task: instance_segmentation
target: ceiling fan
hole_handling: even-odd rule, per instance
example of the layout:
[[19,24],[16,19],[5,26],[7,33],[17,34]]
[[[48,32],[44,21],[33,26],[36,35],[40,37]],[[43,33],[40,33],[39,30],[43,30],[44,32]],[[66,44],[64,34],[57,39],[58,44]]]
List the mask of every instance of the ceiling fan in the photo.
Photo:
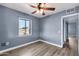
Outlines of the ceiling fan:
[[54,11],[56,9],[51,7],[46,7],[46,3],[38,3],[38,5],[37,6],[31,5],[29,5],[33,8],[34,8],[38,9],[34,11],[31,13],[34,14],[38,12],[42,14],[43,15],[45,15],[45,12],[43,11],[47,10]]

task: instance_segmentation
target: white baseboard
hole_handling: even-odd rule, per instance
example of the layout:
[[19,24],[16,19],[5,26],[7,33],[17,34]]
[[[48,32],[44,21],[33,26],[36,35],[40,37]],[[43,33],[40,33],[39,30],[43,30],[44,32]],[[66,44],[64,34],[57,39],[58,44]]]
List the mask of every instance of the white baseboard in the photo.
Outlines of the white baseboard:
[[33,43],[40,41],[38,40],[35,41],[27,43],[17,46],[13,47],[3,50],[0,51],[0,54],[2,54],[2,53],[10,51],[21,47],[26,46]]
[[46,43],[47,43],[51,45],[52,45],[62,48],[62,46],[57,44],[51,43],[47,41],[43,40],[38,40]]
[[40,39],[32,42],[27,43],[17,46],[13,47],[3,50],[0,51],[0,54],[2,54],[2,53],[10,51],[21,47],[26,46],[28,45],[39,41],[47,43],[58,47],[62,48],[62,46],[55,44],[48,42]]

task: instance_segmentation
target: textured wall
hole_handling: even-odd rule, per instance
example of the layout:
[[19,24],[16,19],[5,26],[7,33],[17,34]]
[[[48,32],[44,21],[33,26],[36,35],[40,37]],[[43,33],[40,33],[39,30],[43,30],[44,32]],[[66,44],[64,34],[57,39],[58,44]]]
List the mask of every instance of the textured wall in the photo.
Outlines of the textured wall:
[[[70,15],[65,13],[67,12],[63,11],[61,12],[59,12],[55,14],[53,14],[49,16],[45,17],[41,19],[40,20],[40,29],[41,27],[40,33],[40,37],[44,40],[48,41],[55,44],[61,45],[61,17],[66,15]],[[75,12],[69,14],[77,13],[78,8],[77,6]],[[70,34],[74,34],[75,33],[70,33]],[[73,30],[74,32],[75,32],[75,30]],[[75,26],[75,25],[74,24],[74,26]],[[70,32],[71,32],[71,31],[70,30]],[[78,31],[76,31],[76,32],[77,32]]]
[[76,23],[69,23],[68,26],[68,36],[73,37],[71,36],[76,36]]
[[[0,45],[1,45],[2,42],[10,42],[10,45],[8,46],[3,46],[5,47],[0,46],[0,47],[0,51],[1,50],[15,46],[19,45],[33,41],[39,38],[39,22],[38,18],[33,17],[31,16],[18,11],[13,10],[2,6],[0,6]],[[22,37],[19,37],[18,34],[18,25],[19,17],[23,17],[28,19],[31,20],[32,20],[32,35],[30,36],[25,37],[27,36]]]
[[40,33],[40,37],[44,40],[48,41],[55,44],[61,45],[61,16],[64,16],[65,15],[65,11],[64,11],[57,13],[50,16],[46,17],[42,19],[40,19],[40,24],[41,22],[40,29],[41,27]]

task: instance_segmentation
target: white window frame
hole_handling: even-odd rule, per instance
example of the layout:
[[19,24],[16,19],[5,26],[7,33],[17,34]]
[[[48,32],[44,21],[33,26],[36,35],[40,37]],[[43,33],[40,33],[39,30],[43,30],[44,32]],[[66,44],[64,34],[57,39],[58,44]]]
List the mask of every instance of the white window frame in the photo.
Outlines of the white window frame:
[[18,22],[18,35],[21,37],[31,36],[32,34],[32,24],[32,20],[31,20],[27,18],[19,17],[19,20],[26,19],[24,20],[29,21],[30,21],[30,25],[31,27],[28,28],[30,28],[30,32],[29,35],[20,36],[19,33],[19,21]]

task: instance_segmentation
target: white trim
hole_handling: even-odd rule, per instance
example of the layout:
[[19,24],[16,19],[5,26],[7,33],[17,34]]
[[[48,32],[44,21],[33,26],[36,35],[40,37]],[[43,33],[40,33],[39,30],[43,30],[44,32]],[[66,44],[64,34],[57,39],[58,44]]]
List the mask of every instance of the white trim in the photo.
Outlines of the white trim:
[[26,46],[33,43],[40,41],[38,40],[35,41],[27,43],[17,46],[13,47],[0,51],[0,55],[1,54],[5,52],[13,50],[21,47]]
[[62,48],[62,46],[57,44],[51,43],[47,41],[43,40],[39,40],[39,41],[44,42],[48,44],[56,46]]
[[63,18],[66,17],[77,15],[79,14],[79,13],[75,13],[73,14],[62,16]]
[[61,17],[61,45],[63,48],[63,17]]
[[[31,36],[32,34],[32,20],[28,19],[29,18],[19,17],[19,20],[24,19],[28,21],[30,21],[31,25],[30,30],[31,28],[31,33],[29,35],[19,36],[19,27],[18,29],[18,36],[21,37]],[[19,26],[19,24],[17,25]],[[18,22],[19,22],[19,21],[18,20]]]
[[2,53],[10,51],[15,49],[20,48],[24,46],[27,46],[28,45],[39,41],[44,42],[48,44],[56,46],[62,48],[62,46],[60,45],[54,44],[40,39],[32,42],[27,43],[17,46],[13,47],[3,50],[0,51],[0,54],[2,54]]
[[63,18],[66,17],[77,15],[79,15],[79,13],[73,13],[75,14],[66,15],[61,17],[61,45],[63,48],[63,42],[64,44],[63,39]]

